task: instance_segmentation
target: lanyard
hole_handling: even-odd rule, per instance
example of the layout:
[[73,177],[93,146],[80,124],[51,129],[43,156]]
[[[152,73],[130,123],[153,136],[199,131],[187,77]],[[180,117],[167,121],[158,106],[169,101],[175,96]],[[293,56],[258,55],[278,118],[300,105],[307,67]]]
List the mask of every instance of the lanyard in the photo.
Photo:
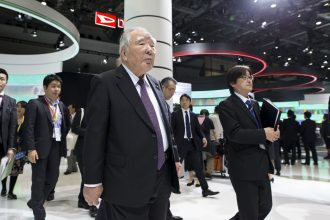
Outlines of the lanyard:
[[52,106],[46,98],[45,99],[46,103],[47,102],[49,110],[50,110],[52,118],[54,123],[56,123],[58,119],[57,114],[58,105],[56,103],[55,106],[55,111]]
[[23,124],[24,120],[24,115],[22,121],[20,124],[18,124],[17,132],[19,132],[20,129],[22,124]]

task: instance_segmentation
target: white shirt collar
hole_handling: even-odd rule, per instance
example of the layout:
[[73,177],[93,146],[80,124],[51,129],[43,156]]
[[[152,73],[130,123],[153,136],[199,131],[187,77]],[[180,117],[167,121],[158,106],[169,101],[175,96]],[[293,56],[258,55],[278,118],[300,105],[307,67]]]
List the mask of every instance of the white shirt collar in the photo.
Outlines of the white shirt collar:
[[4,89],[1,93],[0,91],[0,95],[4,96]]
[[[141,79],[135,75],[128,67],[123,64],[122,64],[125,69],[130,77],[135,87],[138,85],[138,81]],[[146,78],[146,74],[144,74],[144,77],[143,77],[146,84],[146,86],[148,86],[149,88],[150,84],[149,86],[149,82]]]
[[236,95],[243,101],[244,105],[248,99],[249,100],[251,101],[251,99],[249,98],[247,98],[236,92],[235,91],[235,95]]

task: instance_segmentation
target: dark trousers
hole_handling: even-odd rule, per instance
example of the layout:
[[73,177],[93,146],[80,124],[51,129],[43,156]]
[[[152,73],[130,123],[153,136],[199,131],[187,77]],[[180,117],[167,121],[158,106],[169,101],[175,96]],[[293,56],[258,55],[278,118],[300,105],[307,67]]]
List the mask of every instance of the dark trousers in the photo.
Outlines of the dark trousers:
[[76,159],[78,163],[79,171],[80,169],[81,178],[81,182],[80,191],[78,196],[78,200],[82,202],[86,202],[84,197],[83,194],[84,180],[84,176],[83,163],[82,150],[80,146],[77,146],[76,150],[75,148]]
[[304,144],[304,146],[306,154],[306,159],[305,163],[309,164],[310,162],[310,151],[312,152],[312,156],[314,163],[318,163],[317,153],[316,151],[315,142],[313,141],[305,141]]
[[97,220],[166,220],[167,215],[168,203],[171,190],[170,168],[166,161],[161,170],[157,174],[157,178],[153,194],[149,201],[149,203],[143,206],[139,207],[129,207],[111,203],[105,200],[102,200],[96,219]]
[[32,176],[31,197],[30,204],[34,214],[36,220],[45,219],[46,215],[45,210],[43,206],[44,202],[50,193],[55,187],[58,180],[59,175],[60,155],[60,143],[52,140],[52,144],[50,152],[47,158],[37,160],[36,164],[32,164]]
[[286,163],[289,163],[289,152],[291,149],[291,164],[295,164],[296,158],[296,140],[293,140],[289,141],[285,141],[284,152],[284,159]]
[[[256,181],[248,180],[235,180],[231,179],[232,184],[234,189],[236,193],[237,202],[239,211],[239,220],[264,220],[271,210],[272,206],[272,199],[270,182],[265,177],[265,180]],[[233,219],[238,219],[237,217]]]
[[204,190],[208,189],[208,185],[206,180],[205,179],[203,168],[202,153],[194,148],[193,143],[192,141],[185,140],[183,144],[186,146],[179,146],[184,148],[182,149],[187,149],[185,155],[180,155],[181,160],[184,160],[186,168],[190,171],[195,171],[196,176],[198,179],[201,186],[202,190]]

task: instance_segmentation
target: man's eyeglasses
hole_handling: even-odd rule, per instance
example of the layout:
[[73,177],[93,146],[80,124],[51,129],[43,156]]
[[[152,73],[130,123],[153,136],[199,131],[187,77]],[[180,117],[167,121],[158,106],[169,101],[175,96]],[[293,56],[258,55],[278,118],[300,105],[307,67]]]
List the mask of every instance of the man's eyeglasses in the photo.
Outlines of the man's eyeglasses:
[[244,76],[238,77],[244,80],[247,80],[248,79],[252,81],[254,80],[254,77],[252,76],[242,75]]

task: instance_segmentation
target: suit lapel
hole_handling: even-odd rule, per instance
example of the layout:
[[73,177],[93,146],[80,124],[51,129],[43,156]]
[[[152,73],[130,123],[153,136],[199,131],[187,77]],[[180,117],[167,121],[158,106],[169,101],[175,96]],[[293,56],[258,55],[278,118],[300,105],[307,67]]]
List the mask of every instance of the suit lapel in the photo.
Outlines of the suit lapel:
[[121,66],[117,68],[117,75],[116,75],[118,79],[117,84],[118,88],[131,104],[133,108],[141,119],[153,130],[154,130],[153,126],[150,120],[147,112],[137,91],[134,84],[133,83],[123,66]]
[[[251,114],[249,110],[245,104],[238,96],[234,95],[231,96],[235,104],[239,106],[238,107],[244,111],[247,116],[248,114],[249,119],[254,123],[256,127],[258,127],[257,123],[253,116]],[[255,104],[254,107],[255,109]]]
[[51,115],[48,104],[45,99],[45,97],[41,97],[40,99],[39,97],[40,102],[41,102],[44,109],[47,115],[47,117],[50,123],[51,123],[52,125],[53,121],[51,117]]

